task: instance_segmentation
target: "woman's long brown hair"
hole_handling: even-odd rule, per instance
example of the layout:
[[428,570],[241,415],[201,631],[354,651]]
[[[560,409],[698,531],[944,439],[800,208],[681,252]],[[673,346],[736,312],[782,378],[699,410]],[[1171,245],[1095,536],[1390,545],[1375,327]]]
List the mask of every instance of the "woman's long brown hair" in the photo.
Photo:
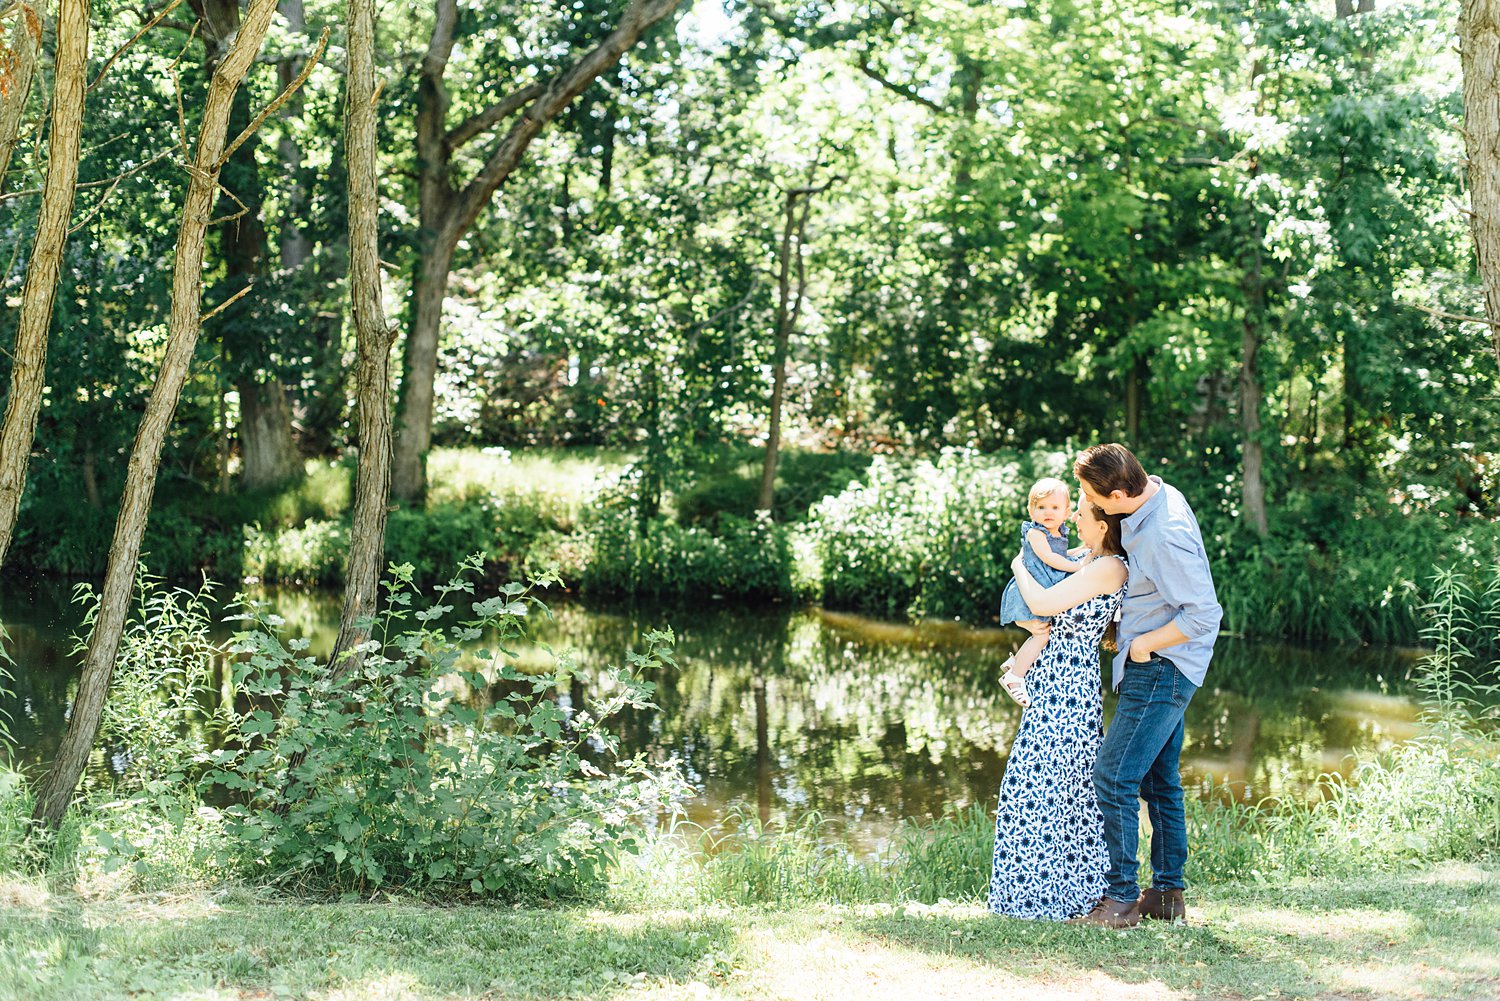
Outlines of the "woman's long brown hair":
[[[1124,557],[1125,553],[1122,540],[1124,514],[1110,514],[1092,503],[1087,505],[1092,516],[1106,524],[1106,531],[1099,554]],[[1112,618],[1106,629],[1103,640],[1103,648],[1108,652],[1113,653],[1118,651],[1117,634],[1117,624]]]

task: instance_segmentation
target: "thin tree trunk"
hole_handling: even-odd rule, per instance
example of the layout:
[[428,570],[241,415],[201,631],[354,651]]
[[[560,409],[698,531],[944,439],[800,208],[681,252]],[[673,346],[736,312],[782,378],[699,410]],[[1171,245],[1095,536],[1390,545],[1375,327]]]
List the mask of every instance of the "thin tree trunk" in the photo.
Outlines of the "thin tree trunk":
[[[425,459],[431,440],[434,386],[442,308],[455,248],[515,169],[540,131],[639,41],[644,31],[670,14],[682,0],[632,0],[609,35],[546,85],[525,87],[449,129],[446,120],[450,100],[444,80],[457,20],[456,0],[436,0],[434,27],[420,73],[418,89],[417,142],[420,201],[419,252],[411,327],[406,341],[392,482],[392,494],[405,501],[420,498],[425,490]],[[490,147],[481,168],[461,189],[454,185],[450,161],[457,150],[511,118],[516,119],[504,136]]]
[[[774,503],[774,491],[781,439],[781,429],[790,338],[798,323],[805,299],[806,285],[804,247],[812,196],[825,190],[841,178],[834,177],[822,183],[789,190],[785,199],[785,219],[779,255],[776,337],[773,355],[773,384],[770,405],[768,437],[756,510],[770,512]],[[790,283],[794,255],[797,281],[794,293]]]
[[5,44],[10,62],[10,68],[5,83],[4,94],[0,96],[0,191],[19,138],[33,79],[36,55],[42,44],[43,24],[40,14],[30,6],[20,3],[14,14],[16,20],[9,39]]
[[389,396],[389,355],[394,332],[384,316],[378,250],[378,192],[374,54],[375,0],[348,0],[348,70],[346,104],[346,149],[350,238],[350,292],[359,353],[358,383],[359,451],[350,552],[340,629],[331,659],[335,675],[355,668],[361,660],[357,648],[369,638],[368,619],[375,614],[377,593],[384,555],[384,541],[391,472],[391,416]]
[[[756,510],[770,512],[774,502],[774,486],[779,457],[786,366],[792,322],[790,273],[798,202],[801,189],[786,192],[784,206],[784,225],[779,255],[778,278],[778,299],[772,369],[773,377],[767,442]],[[797,253],[802,253],[799,243]]]
[[202,323],[201,304],[205,240],[218,185],[218,176],[233,99],[262,43],[276,7],[276,0],[253,0],[231,46],[217,62],[210,83],[181,218],[175,258],[167,342],[164,356],[132,449],[97,617],[91,634],[71,719],[52,767],[38,792],[33,820],[55,830],[66,811],[93,746],[131,600],[142,538],[148,521],[161,450],[190,367]]
[[1464,133],[1467,151],[1471,231],[1483,288],[1493,350],[1500,365],[1500,0],[1463,0],[1459,20],[1459,37],[1464,93]]
[[424,496],[426,485],[426,460],[431,440],[439,334],[447,288],[451,271],[454,247],[446,245],[424,250],[417,263],[418,272],[413,284],[412,322],[406,342],[402,381],[400,429],[394,453],[392,493],[403,500],[418,500]]
[[[1249,258],[1241,286],[1243,297],[1241,364],[1238,383],[1242,449],[1242,516],[1257,534],[1263,537],[1268,533],[1264,483],[1264,447],[1262,442],[1260,413],[1263,391],[1259,381],[1258,361],[1267,298],[1263,265],[1264,233],[1253,198],[1247,198],[1245,207],[1250,215],[1248,249]],[[1256,115],[1264,114],[1265,96],[1260,80],[1263,75],[1260,60],[1253,60],[1250,69],[1250,84],[1256,91]],[[1245,173],[1251,183],[1259,175],[1259,155],[1252,157]]]
[[[278,242],[281,269],[293,270],[299,267],[311,256],[312,244],[302,226],[308,203],[308,193],[301,182],[302,152],[292,128],[284,128],[278,143],[278,156],[286,180],[285,209],[283,213]],[[306,36],[306,21],[303,0],[280,0],[279,9],[291,33],[299,38]],[[294,55],[281,60],[278,66],[278,80],[282,90],[290,85],[303,67],[303,58]],[[284,105],[281,117],[289,123],[301,120],[304,104],[300,91]]]
[[1261,440],[1261,416],[1262,389],[1259,382],[1258,357],[1262,339],[1260,331],[1265,294],[1260,286],[1259,255],[1257,251],[1255,267],[1247,280],[1245,310],[1242,328],[1242,363],[1239,382],[1242,448],[1242,500],[1244,517],[1258,535],[1265,536],[1268,531],[1268,519],[1265,500],[1264,473],[1264,449]]
[[[262,374],[246,363],[246,356],[253,356],[257,339],[255,332],[241,330],[227,337],[226,352],[237,367],[235,382],[240,404],[239,438],[241,453],[240,484],[249,490],[275,487],[301,476],[301,456],[292,435],[292,409],[284,386],[274,374]],[[226,218],[219,228],[220,250],[225,263],[225,287],[232,294],[264,273],[269,254],[269,243],[262,215],[265,191],[259,169],[258,140],[253,137],[235,150],[223,170],[222,183],[228,194],[219,201],[218,213]],[[198,15],[205,44],[205,66],[210,74],[233,42],[241,24],[240,0],[191,0]],[[235,97],[228,127],[239,133],[250,123],[250,94],[241,90]],[[233,326],[236,313],[249,307],[246,301],[230,307],[221,323]]]
[[48,338],[74,202],[84,110],[88,56],[90,0],[62,0],[58,8],[51,133],[48,142],[48,164],[34,243],[28,263],[16,336],[12,352],[13,368],[0,437],[0,567],[4,561],[13,538],[44,389]]

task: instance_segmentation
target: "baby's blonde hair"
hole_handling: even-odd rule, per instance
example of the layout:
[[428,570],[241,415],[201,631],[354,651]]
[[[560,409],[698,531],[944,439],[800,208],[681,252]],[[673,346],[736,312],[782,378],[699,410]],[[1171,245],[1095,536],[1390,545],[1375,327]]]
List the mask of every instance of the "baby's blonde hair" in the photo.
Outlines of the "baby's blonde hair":
[[1031,488],[1028,495],[1028,508],[1033,507],[1038,502],[1059,491],[1068,493],[1069,489],[1066,483],[1056,477],[1046,477],[1037,481]]

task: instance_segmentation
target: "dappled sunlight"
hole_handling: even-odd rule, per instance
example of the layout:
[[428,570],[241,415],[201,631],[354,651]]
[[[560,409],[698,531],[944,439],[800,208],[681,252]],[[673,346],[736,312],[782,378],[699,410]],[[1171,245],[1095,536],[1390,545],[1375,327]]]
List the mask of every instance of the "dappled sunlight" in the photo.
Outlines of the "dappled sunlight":
[[1409,939],[1419,926],[1419,922],[1405,911],[1363,909],[1314,912],[1293,910],[1284,908],[1267,908],[1239,912],[1232,920],[1224,922],[1224,927],[1249,929],[1272,936],[1289,935],[1305,938],[1320,938],[1343,942],[1370,941],[1392,946]]
[[1435,968],[1424,962],[1387,962],[1384,957],[1372,956],[1367,963],[1332,962],[1323,971],[1340,990],[1371,992],[1379,998],[1425,1000],[1437,997],[1468,996],[1482,998],[1500,996],[1500,965],[1493,960],[1474,957],[1474,966],[1489,968],[1456,970]]
[[1500,880],[1493,871],[1488,871],[1473,864],[1453,862],[1448,862],[1409,877],[1414,882],[1426,885],[1440,885],[1458,887],[1487,886],[1500,891]]
[[[877,937],[854,936],[841,929],[823,929],[792,942],[768,929],[755,929],[742,937],[741,944],[756,964],[746,971],[760,996],[805,999],[963,999],[1058,999],[1062,1001],[1161,1001],[1192,996],[1173,990],[1155,979],[1137,983],[1123,982],[1099,972],[1067,969],[1063,964],[1049,964],[1050,970],[1036,977],[1013,974],[991,964],[951,955],[942,957]],[[957,941],[971,940],[975,932],[956,929],[950,934]]]
[[364,977],[325,992],[315,992],[308,995],[310,1001],[415,1001],[436,996],[437,992],[425,989],[416,978],[405,972],[391,972]]
[[40,882],[25,881],[13,878],[0,879],[0,907],[33,908],[38,909],[47,907],[53,901],[53,894]]

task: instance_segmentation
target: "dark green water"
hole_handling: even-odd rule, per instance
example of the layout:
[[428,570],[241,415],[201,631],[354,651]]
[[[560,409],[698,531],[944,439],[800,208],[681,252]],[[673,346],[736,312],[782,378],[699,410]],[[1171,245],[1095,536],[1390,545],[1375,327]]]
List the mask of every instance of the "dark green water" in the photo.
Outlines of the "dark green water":
[[[677,631],[680,670],[658,677],[660,711],[623,717],[624,748],[680,757],[699,795],[685,805],[692,820],[710,824],[738,804],[771,820],[815,809],[847,830],[856,843],[875,845],[903,817],[929,817],[995,796],[1020,713],[998,686],[1001,663],[1022,635],[944,625],[904,626],[819,610],[726,608],[712,602],[690,609],[621,609],[568,601],[554,606],[555,620],[537,630],[537,639],[576,650],[582,667],[618,662],[644,629],[670,625]],[[1201,792],[1226,781],[1240,798],[1312,795],[1319,774],[1350,769],[1353,754],[1371,752],[1411,736],[1416,712],[1407,678],[1415,653],[1388,649],[1306,649],[1250,643],[1222,638],[1207,684],[1191,703],[1183,761],[1186,780]],[[64,583],[43,580],[0,589],[0,614],[11,634],[15,698],[4,700],[19,761],[30,772],[46,766],[61,735],[78,673],[69,638],[80,617]],[[313,653],[327,653],[335,636],[339,601],[332,594],[274,591],[261,594],[286,621],[286,633],[308,637]],[[96,753],[95,776],[108,782],[112,750]],[[582,680],[558,697],[575,702],[589,694]]]

